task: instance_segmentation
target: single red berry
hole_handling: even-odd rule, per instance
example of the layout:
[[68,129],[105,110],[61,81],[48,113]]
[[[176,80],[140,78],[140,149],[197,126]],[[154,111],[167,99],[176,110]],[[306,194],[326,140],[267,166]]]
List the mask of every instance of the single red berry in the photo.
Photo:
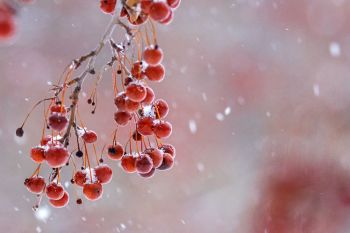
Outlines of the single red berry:
[[30,155],[32,160],[36,163],[40,163],[44,162],[45,158],[45,153],[44,148],[40,147],[35,147],[31,149]]
[[52,113],[49,118],[49,126],[53,129],[57,131],[62,131],[68,124],[68,119],[65,115],[58,113]]
[[44,178],[40,176],[34,176],[36,177],[27,178],[24,183],[27,188],[31,193],[38,194],[42,193],[44,191],[46,183],[45,182]]
[[50,204],[54,207],[57,208],[62,208],[66,206],[69,202],[69,195],[67,191],[64,191],[64,193],[62,197],[63,198],[57,199],[59,200],[49,199]]
[[82,136],[83,140],[87,143],[93,143],[97,141],[97,135],[94,131],[90,130],[87,130]]
[[150,178],[154,176],[155,172],[155,168],[152,168],[150,172],[146,173],[138,173],[141,177],[148,178]]
[[140,105],[140,103],[133,101],[128,98],[126,100],[126,111],[131,112],[129,113],[137,111],[139,109]]
[[150,81],[155,81],[160,82],[164,79],[165,73],[164,65],[160,64],[156,66],[148,66],[145,70],[145,74]]
[[154,119],[151,117],[147,116],[139,119],[137,123],[137,131],[142,135],[146,136],[153,135]]
[[149,155],[147,154],[140,154],[139,157],[137,157],[135,165],[136,167],[136,171],[141,174],[149,173],[152,170],[153,166],[153,162]]
[[119,111],[125,111],[126,109],[126,94],[123,92],[120,93],[116,96],[114,100],[115,104],[117,107]]
[[108,157],[113,160],[120,160],[122,157],[124,153],[124,150],[121,144],[120,143],[116,143],[116,145],[110,145],[108,148]]
[[148,148],[150,149],[146,149],[143,153],[148,154],[152,160],[153,162],[153,167],[156,168],[157,168],[162,164],[163,160],[163,152],[160,150],[156,148]]
[[83,187],[83,193],[87,200],[93,201],[97,200],[101,198],[103,193],[103,189],[102,184],[98,183],[94,183],[90,184],[85,184]]
[[67,149],[62,146],[60,146],[50,145],[48,149],[45,152],[45,157],[48,165],[53,168],[58,168],[63,166],[68,162],[69,158],[69,153]]
[[174,9],[178,7],[180,5],[181,1],[182,0],[167,0],[167,4],[172,8]]
[[160,167],[157,168],[160,170],[168,170],[172,168],[174,164],[174,159],[170,154],[166,153],[164,153],[163,157],[163,161]]
[[146,13],[144,14],[149,14],[150,8],[153,2],[153,0],[141,0],[141,8],[142,12]]
[[164,152],[162,153],[167,153],[171,155],[173,157],[177,156],[176,155],[176,150],[174,146],[170,144],[164,144],[158,148],[162,151]]
[[153,90],[149,87],[146,87],[146,91],[147,93],[145,98],[142,102],[142,103],[147,105],[151,104],[154,100],[155,98],[155,94]]
[[128,173],[132,173],[136,172],[136,158],[131,155],[124,155],[121,160],[121,165],[124,171]]
[[111,168],[106,164],[102,164],[98,166],[94,169],[95,171],[95,175],[98,181],[102,184],[106,184],[110,182],[111,181],[113,172]]
[[7,39],[11,37],[15,34],[15,24],[14,20],[13,13],[9,7],[4,3],[0,3],[0,40],[3,39]]
[[75,184],[77,184],[79,186],[83,187],[87,180],[87,177],[85,172],[83,171],[78,171],[74,174],[74,178],[73,179]]
[[113,13],[116,6],[117,0],[100,0],[100,7],[103,12],[108,14]]
[[119,111],[114,114],[114,118],[118,125],[123,126],[127,125],[128,123],[132,118],[131,114],[128,112],[123,111]]
[[163,53],[162,49],[157,46],[149,46],[144,50],[143,55],[144,60],[150,65],[153,66],[155,66],[161,63],[163,59]]
[[57,200],[61,199],[64,195],[65,192],[63,187],[61,187],[63,186],[54,182],[53,182],[46,186],[46,194],[48,198],[53,200]]
[[170,136],[172,132],[172,126],[169,122],[163,121],[159,121],[154,124],[153,129],[154,134],[159,138],[166,138]]
[[60,113],[65,114],[67,111],[65,106],[63,104],[63,106],[59,104],[51,106],[50,110],[52,114],[53,113]]
[[156,21],[160,21],[165,19],[166,18],[167,18],[170,13],[170,9],[168,5],[166,3],[162,2],[153,2],[150,7],[149,10],[149,14],[152,19]]
[[134,83],[129,84],[126,89],[126,96],[131,100],[135,102],[140,102],[144,100],[147,94],[146,89],[143,84],[134,82]]
[[166,117],[167,116],[169,111],[169,107],[166,101],[162,99],[156,99],[153,104],[155,110],[155,115],[158,119],[162,119]]
[[158,22],[165,25],[166,25],[170,24],[172,21],[174,17],[174,13],[173,10],[170,10],[170,13],[168,17]]

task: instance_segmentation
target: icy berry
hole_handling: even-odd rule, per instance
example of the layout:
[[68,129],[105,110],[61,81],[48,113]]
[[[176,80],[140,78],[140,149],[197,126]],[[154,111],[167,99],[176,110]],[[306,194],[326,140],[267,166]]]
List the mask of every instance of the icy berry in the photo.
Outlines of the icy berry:
[[99,183],[93,183],[91,184],[85,184],[83,187],[83,193],[87,200],[94,201],[100,199],[102,197],[103,191],[102,185]]
[[68,119],[65,115],[58,113],[54,113],[50,115],[49,120],[49,126],[53,129],[57,131],[61,131],[66,127],[68,123]]
[[151,117],[146,116],[139,119],[137,123],[137,131],[142,135],[146,136],[153,135],[154,119]]
[[157,168],[160,170],[168,170],[172,168],[174,164],[174,159],[170,154],[166,153],[164,153],[163,157],[163,161],[160,167]]
[[45,181],[43,177],[37,176],[35,177],[27,178],[24,183],[28,190],[29,191],[32,193],[37,194],[39,194],[43,192],[45,188]]
[[77,184],[79,186],[83,187],[87,180],[87,177],[85,172],[83,171],[77,171],[74,175],[74,179],[73,177],[75,184]]
[[114,114],[114,118],[117,124],[121,126],[124,126],[128,124],[128,123],[132,118],[131,114],[128,112],[123,111],[119,111]]
[[122,157],[124,153],[124,150],[121,144],[120,143],[116,143],[116,145],[110,145],[108,148],[108,157],[113,160],[120,160]]
[[166,18],[158,22],[165,25],[166,25],[170,24],[172,21],[174,17],[174,13],[171,9],[169,16]]
[[139,109],[140,105],[140,103],[133,101],[128,98],[126,100],[126,111],[131,112],[129,113],[137,111]]
[[113,13],[116,6],[117,0],[100,0],[100,7],[103,12],[109,14],[109,13]]
[[180,5],[181,1],[182,0],[167,0],[167,4],[172,8],[176,8]]
[[69,158],[69,153],[67,149],[62,146],[57,146],[51,145],[45,152],[45,157],[48,165],[53,168],[58,168],[65,165],[68,162]]
[[87,143],[93,143],[97,141],[97,135],[94,131],[90,130],[87,130],[82,136],[83,140]]
[[138,173],[141,177],[148,178],[149,178],[153,177],[155,172],[155,168],[153,168],[149,171],[151,172],[145,173]]
[[139,83],[132,83],[128,85],[126,89],[126,96],[131,100],[135,102],[140,102],[144,100],[147,94],[146,89],[143,84]]
[[48,136],[43,137],[40,142],[40,145],[43,146],[47,145],[49,141],[52,141],[52,136],[50,135],[46,135]]
[[151,171],[153,167],[153,163],[152,160],[149,155],[145,154],[140,154],[139,157],[137,157],[135,165],[136,167],[136,171],[141,174],[143,174],[147,173]]
[[126,94],[123,92],[122,92],[116,96],[114,100],[114,102],[117,107],[119,111],[125,111],[126,107]]
[[145,99],[142,102],[142,103],[147,105],[151,104],[154,100],[155,98],[155,94],[153,90],[149,87],[146,87],[146,93],[147,91]]
[[69,195],[67,191],[64,191],[64,193],[62,197],[63,198],[57,199],[59,200],[49,199],[50,204],[54,207],[57,208],[62,208],[66,206],[69,202]]
[[149,14],[150,7],[152,4],[153,0],[141,0],[141,9],[145,14]]
[[40,163],[44,162],[45,158],[45,153],[43,148],[41,147],[35,147],[31,149],[30,155],[32,160],[36,163]]
[[155,81],[159,82],[163,80],[165,75],[165,70],[163,65],[161,64],[154,66],[148,66],[145,70],[145,74],[150,81]]
[[176,150],[174,146],[170,144],[164,144],[158,148],[165,153],[169,153],[172,157],[175,157],[176,155]]
[[153,2],[150,7],[149,9],[149,13],[151,18],[156,21],[160,21],[165,19],[166,18],[167,18],[170,13],[170,9],[168,5],[166,3],[162,2]]
[[112,173],[113,175],[112,169],[106,164],[102,164],[98,166],[94,169],[95,171],[95,175],[98,181],[102,184],[106,184],[110,182],[112,178]]
[[155,109],[155,114],[157,118],[161,119],[165,118],[168,114],[169,110],[169,107],[166,101],[162,99],[158,99],[156,100],[155,100],[153,105]]
[[46,194],[48,198],[53,200],[57,200],[61,199],[64,195],[64,190],[62,186],[63,185],[58,184],[54,182],[51,182],[46,188]]
[[133,173],[136,172],[136,158],[135,158],[131,155],[125,155],[122,157],[121,164],[121,165],[125,172],[129,173]]
[[149,148],[144,151],[144,153],[149,155],[152,160],[153,164],[153,167],[156,168],[157,168],[162,164],[163,160],[163,152],[160,150],[156,148]]
[[162,49],[161,49],[157,46],[152,46],[148,47],[144,50],[143,55],[144,60],[150,65],[153,66],[155,66],[161,63],[163,58],[163,53]]
[[166,138],[170,136],[172,132],[172,126],[169,122],[165,121],[159,121],[154,124],[153,129],[154,134],[159,138]]

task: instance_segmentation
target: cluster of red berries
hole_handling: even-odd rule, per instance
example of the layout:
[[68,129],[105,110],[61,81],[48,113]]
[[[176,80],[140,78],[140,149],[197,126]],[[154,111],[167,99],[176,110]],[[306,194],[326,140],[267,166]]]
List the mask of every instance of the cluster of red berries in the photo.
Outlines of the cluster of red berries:
[[[131,1],[126,1],[126,3],[123,7],[120,13],[120,17],[126,17],[130,23],[134,25],[138,25],[142,24],[147,21],[149,17],[153,20],[158,22],[162,24],[169,24],[172,20],[174,16],[174,11],[180,4],[181,0],[165,0],[161,1],[157,0],[156,1],[152,0],[133,0]],[[108,14],[114,12],[118,0],[100,0],[100,7],[102,11]],[[130,8],[135,8],[139,10],[136,11]]]
[[[152,18],[148,22],[152,25],[153,43],[150,43],[150,39],[145,25],[145,36],[141,35],[141,30],[137,30],[142,39],[130,34],[132,30],[126,30],[131,40],[116,45],[111,38],[110,42],[113,53],[113,60],[107,64],[112,70],[112,77],[115,96],[114,100],[117,110],[114,115],[114,119],[117,125],[113,132],[112,143],[107,147],[107,156],[111,161],[120,161],[120,167],[127,173],[136,173],[145,178],[153,177],[156,170],[168,170],[173,167],[176,154],[174,146],[161,142],[172,134],[172,124],[165,120],[169,112],[169,105],[164,99],[156,99],[155,93],[148,83],[161,82],[165,76],[165,69],[162,64],[163,52],[157,43],[155,29],[152,20],[162,21],[154,18],[155,13],[150,12],[163,8],[158,6],[163,4],[172,16],[172,9],[176,8],[181,1],[132,1],[137,5],[129,5],[123,2],[123,9],[127,11],[130,19],[140,6],[144,10],[144,4],[149,3],[148,15]],[[29,191],[38,195],[39,199],[38,207],[43,196],[47,197],[51,205],[58,208],[66,206],[69,201],[69,194],[61,184],[61,173],[64,167],[73,166],[71,182],[75,187],[82,188],[82,194],[87,200],[94,201],[100,199],[103,193],[103,185],[111,181],[113,172],[110,166],[104,163],[103,156],[105,152],[103,147],[100,158],[96,152],[97,133],[85,127],[77,109],[81,87],[77,78],[73,78],[73,72],[82,62],[96,53],[91,53],[75,61],[64,73],[64,82],[59,81],[53,88],[54,96],[38,102],[32,110],[42,102],[50,101],[49,105],[45,110],[45,119],[40,143],[31,149],[30,157],[38,166],[32,175],[23,182]],[[130,126],[130,132],[124,145],[117,138],[120,127]],[[114,12],[117,1],[108,1],[101,1],[101,9],[107,13]],[[87,102],[94,107],[93,114],[95,113],[97,104],[96,87]],[[41,166],[45,163],[51,170],[46,181],[40,174]],[[29,113],[21,127],[17,129],[16,135],[22,137],[24,133],[23,127],[30,113]],[[78,83],[69,98],[65,96],[67,91],[74,83]],[[134,60],[133,49],[128,54],[128,48],[134,45],[137,50],[138,58]],[[89,155],[89,149],[93,149],[96,161],[94,166]],[[95,75],[95,70],[87,70],[88,74]],[[77,197],[76,203],[81,205],[82,199]],[[71,101],[70,106],[64,104],[67,99]],[[69,140],[75,136],[77,140]],[[146,14],[142,9],[141,14]],[[146,44],[145,49],[141,46]],[[121,85],[122,89],[117,87]]]

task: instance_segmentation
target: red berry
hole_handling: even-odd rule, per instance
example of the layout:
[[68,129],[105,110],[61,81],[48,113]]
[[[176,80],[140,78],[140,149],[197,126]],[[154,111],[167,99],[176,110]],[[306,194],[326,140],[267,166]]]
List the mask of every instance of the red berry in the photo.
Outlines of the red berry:
[[136,62],[132,65],[131,72],[132,76],[137,79],[140,80],[144,78],[144,74],[142,72],[142,62],[138,61]]
[[148,66],[145,71],[145,74],[150,81],[155,81],[160,82],[164,79],[165,73],[164,65],[160,64],[156,66]]
[[146,89],[143,84],[139,83],[132,83],[128,85],[126,89],[126,96],[131,100],[135,102],[140,102],[144,100],[147,94]]
[[155,172],[155,168],[152,168],[150,172],[146,173],[142,174],[144,173],[139,173],[140,176],[145,178],[149,178],[153,177]]
[[110,182],[111,181],[113,172],[111,168],[106,164],[102,164],[98,166],[94,169],[95,171],[95,175],[98,181],[102,184],[106,184]]
[[37,177],[33,177],[26,179],[24,183],[27,188],[31,193],[38,194],[42,193],[44,191],[46,183],[45,182],[44,178],[39,176],[35,176]]
[[136,130],[135,130],[132,135],[133,140],[136,141],[142,141],[142,137],[144,137]]
[[143,57],[144,59],[149,65],[154,66],[155,66],[161,63],[163,59],[163,53],[162,49],[161,49],[157,46],[151,46],[147,48],[146,48],[143,53]]
[[149,10],[149,14],[152,19],[156,21],[160,21],[165,19],[166,18],[167,18],[170,13],[170,9],[168,5],[166,3],[162,2],[153,2],[150,7]]
[[158,148],[162,151],[164,152],[162,153],[167,153],[171,155],[173,157],[177,156],[176,155],[176,150],[174,146],[169,144],[164,144]]
[[150,87],[146,87],[146,93],[147,91],[145,99],[142,102],[142,103],[150,105],[148,104],[151,104],[154,100],[155,96],[154,92]]
[[141,0],[141,9],[145,14],[149,14],[150,8],[153,2],[153,0]]
[[0,40],[3,39],[7,39],[13,36],[15,32],[15,24],[14,20],[13,13],[10,8],[6,4],[1,2],[0,5]]
[[45,158],[45,152],[43,148],[41,147],[35,147],[31,149],[30,155],[32,160],[37,163],[41,163],[44,162]]
[[136,165],[136,171],[141,174],[149,173],[152,169],[153,168],[153,164],[152,160],[149,155],[145,154],[140,154],[140,155],[136,160],[135,167]]
[[54,207],[57,208],[62,208],[66,206],[69,202],[69,195],[67,191],[64,191],[63,197],[57,200],[51,199],[49,199],[50,204]]
[[128,112],[123,111],[119,111],[114,114],[114,118],[118,125],[123,126],[127,125],[128,123],[132,118],[131,114]]
[[87,177],[85,172],[83,171],[77,171],[75,174],[73,180],[74,178],[74,183],[78,185],[79,186],[83,187],[87,180]]
[[113,160],[120,160],[122,157],[124,153],[124,150],[121,144],[119,143],[115,144],[117,145],[110,145],[108,148],[108,157]]
[[82,136],[83,140],[87,143],[93,143],[97,141],[97,135],[94,131],[90,130],[86,131],[85,132]]
[[123,92],[120,93],[116,96],[114,100],[115,104],[117,107],[119,111],[125,111],[126,109],[126,94]]
[[167,0],[167,4],[172,8],[174,9],[178,7],[180,5],[181,1],[182,0]]
[[49,126],[53,129],[57,131],[61,131],[66,127],[68,123],[68,119],[65,115],[58,113],[52,113],[49,118]]
[[163,152],[160,150],[156,148],[149,148],[144,151],[144,153],[149,155],[153,162],[153,167],[156,168],[157,168],[162,164],[163,160]]
[[163,161],[160,167],[157,168],[160,170],[168,170],[172,168],[174,164],[174,159],[170,154],[166,153],[164,153],[163,157]]
[[139,109],[140,105],[138,102],[133,101],[128,98],[126,100],[126,111],[131,112],[129,113],[137,111]]
[[136,158],[131,155],[125,155],[122,157],[121,164],[121,165],[124,171],[128,173],[132,173],[136,172]]
[[151,117],[146,116],[139,119],[137,123],[137,131],[142,135],[146,136],[153,135],[154,119]]
[[155,115],[158,119],[162,119],[166,117],[167,116],[169,111],[169,107],[166,101],[162,99],[157,99],[154,103],[153,105],[155,109]]
[[174,14],[172,10],[171,9],[169,16],[163,20],[159,21],[161,24],[167,25],[171,23],[174,17]]
[[169,122],[163,121],[159,121],[154,124],[153,131],[155,135],[159,138],[166,138],[170,136],[172,132],[172,126]]
[[109,13],[113,13],[116,6],[117,0],[100,0],[100,7],[103,12],[109,14]]
[[68,162],[69,158],[69,153],[67,149],[61,146],[57,146],[51,145],[47,150],[45,153],[45,157],[48,165],[53,168],[58,168],[65,165]]
[[50,109],[51,113],[61,113],[63,114],[67,112],[65,111],[67,111],[65,106],[59,105],[52,105]]
[[65,192],[63,187],[60,185],[56,183],[52,182],[46,188],[46,194],[48,198],[53,200],[57,200],[61,199],[64,195]]
[[102,197],[103,191],[102,185],[99,183],[95,183],[91,184],[85,184],[83,187],[83,193],[86,198],[87,199],[93,201],[100,199]]

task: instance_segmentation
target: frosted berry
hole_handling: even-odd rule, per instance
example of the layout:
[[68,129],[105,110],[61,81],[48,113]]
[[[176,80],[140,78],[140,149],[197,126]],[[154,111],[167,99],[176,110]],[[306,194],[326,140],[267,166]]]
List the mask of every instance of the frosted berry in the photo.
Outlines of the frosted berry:
[[49,147],[45,153],[45,157],[48,165],[53,168],[58,168],[65,165],[68,162],[69,158],[69,153],[67,149],[61,146],[49,146]]
[[61,185],[54,182],[53,182],[48,185],[47,184],[46,190],[46,194],[48,198],[53,200],[57,200],[61,199],[64,195],[64,189]]
[[139,109],[140,105],[140,103],[133,101],[128,98],[126,100],[126,111],[131,112],[129,113],[137,111]]
[[106,164],[102,164],[98,166],[94,169],[95,171],[95,175],[98,181],[102,184],[106,184],[110,182],[111,181],[113,172],[111,168]]
[[53,129],[57,131],[61,131],[66,127],[68,123],[68,119],[65,115],[58,113],[54,113],[50,115],[49,120],[49,126]]
[[159,121],[154,124],[153,129],[154,134],[159,138],[166,138],[170,136],[172,132],[172,126],[169,122],[163,121]]
[[170,24],[172,21],[174,17],[174,13],[171,9],[170,13],[167,18],[166,18],[162,20],[158,22],[165,25],[166,25]]
[[31,193],[38,194],[42,193],[44,191],[46,183],[45,182],[44,178],[39,176],[34,176],[36,177],[27,178],[24,183],[27,188]]
[[162,164],[163,160],[163,152],[160,150],[156,148],[149,148],[144,151],[144,153],[149,155],[152,160],[153,164],[153,167],[156,168],[157,168]]
[[44,162],[45,158],[45,153],[44,148],[40,147],[35,147],[31,149],[30,155],[32,160],[37,163],[41,163]]
[[182,0],[167,0],[167,4],[172,8],[176,8],[180,5],[181,1]]
[[78,185],[79,186],[83,187],[87,180],[87,176],[85,172],[83,171],[77,171],[75,174],[73,180],[74,178],[74,183]]
[[165,118],[168,114],[169,110],[169,107],[166,101],[162,99],[158,99],[156,100],[155,100],[153,105],[155,109],[155,113],[156,117],[161,119]]
[[147,91],[145,99],[142,102],[142,103],[147,105],[151,104],[154,100],[155,98],[155,94],[153,90],[149,87],[146,87],[146,93]]
[[160,167],[157,168],[160,170],[168,170],[172,168],[174,164],[174,159],[170,154],[166,153],[164,153],[163,157],[163,161]]
[[87,143],[93,143],[97,141],[97,135],[94,131],[90,130],[87,130],[87,132],[86,130],[82,136],[82,139]]
[[164,65],[160,64],[156,66],[148,66],[145,70],[145,74],[150,81],[155,81],[160,82],[164,79],[165,73]]
[[149,178],[153,177],[155,172],[155,168],[152,168],[150,172],[146,173],[138,173],[140,176],[145,178]]
[[108,157],[113,160],[120,160],[122,157],[124,153],[124,150],[121,144],[119,143],[115,144],[117,145],[110,145],[108,148]]
[[148,47],[144,50],[143,55],[144,60],[150,65],[153,66],[155,66],[161,63],[163,59],[163,53],[162,49],[161,49],[157,46],[152,46]]
[[131,155],[125,155],[122,157],[121,164],[121,165],[124,171],[128,173],[132,173],[136,172],[136,158],[135,158]]
[[165,153],[167,153],[171,155],[173,157],[177,156],[176,155],[176,150],[174,146],[169,144],[164,144],[158,148]]
[[94,201],[100,199],[102,197],[103,191],[102,185],[99,183],[93,183],[91,184],[85,184],[83,187],[83,193],[87,200]]
[[170,13],[170,9],[168,5],[166,3],[162,2],[153,2],[150,7],[149,10],[149,14],[152,19],[156,21],[160,21],[165,19],[166,18],[167,18]]
[[137,157],[135,165],[136,167],[136,171],[141,174],[143,174],[147,173],[151,171],[153,167],[153,162],[149,155],[145,154],[140,154],[139,157]]
[[144,100],[147,94],[146,89],[143,84],[139,83],[132,83],[128,85],[126,89],[126,96],[131,100],[135,102],[140,102]]
[[117,0],[100,0],[100,7],[103,12],[109,14],[109,13],[113,13],[116,6]]
[[146,116],[139,119],[137,123],[137,131],[142,135],[146,136],[153,135],[154,119],[151,117]]
[[50,204],[54,207],[57,208],[62,208],[66,206],[69,202],[69,196],[68,192],[64,191],[63,197],[57,200],[51,199],[49,199]]
[[120,93],[115,97],[114,102],[117,107],[119,111],[125,111],[126,109],[126,95],[123,91],[122,93]]
[[127,125],[131,119],[132,117],[130,113],[128,112],[123,111],[119,111],[114,114],[114,118],[118,125],[123,126]]

